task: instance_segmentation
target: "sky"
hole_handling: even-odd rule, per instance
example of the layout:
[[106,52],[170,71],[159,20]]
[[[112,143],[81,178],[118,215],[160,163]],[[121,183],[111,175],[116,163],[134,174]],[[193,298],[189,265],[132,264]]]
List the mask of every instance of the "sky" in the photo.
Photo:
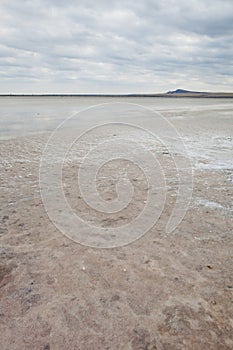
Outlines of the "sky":
[[181,88],[189,90],[206,91],[233,92],[233,0],[117,0],[78,0],[0,0],[0,93],[65,93],[149,93],[164,92]]

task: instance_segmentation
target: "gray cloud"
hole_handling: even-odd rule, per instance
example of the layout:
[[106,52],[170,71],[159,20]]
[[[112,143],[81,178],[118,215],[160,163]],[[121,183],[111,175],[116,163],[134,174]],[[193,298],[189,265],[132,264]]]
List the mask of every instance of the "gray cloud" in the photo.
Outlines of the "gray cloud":
[[232,69],[233,47],[233,4],[231,0],[196,0],[164,1],[146,0],[139,2],[129,0],[109,1],[65,1],[59,0],[10,1],[2,0],[0,4],[0,93],[25,92],[52,92],[74,93],[87,92],[158,92],[180,87],[190,89],[228,91],[233,90]]

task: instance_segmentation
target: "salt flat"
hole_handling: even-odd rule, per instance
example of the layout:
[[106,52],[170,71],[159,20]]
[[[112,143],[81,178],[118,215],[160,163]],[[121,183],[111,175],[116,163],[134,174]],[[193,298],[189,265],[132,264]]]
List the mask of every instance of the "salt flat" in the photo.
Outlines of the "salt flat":
[[[232,251],[233,211],[232,207],[233,189],[233,164],[232,160],[233,140],[233,99],[192,99],[132,98],[10,97],[0,99],[1,155],[0,298],[0,338],[2,349],[203,349],[233,349],[233,331],[232,314],[233,308]],[[112,213],[105,213],[88,205],[78,184],[78,175],[84,157],[100,143],[106,142],[107,147],[113,140],[119,146],[124,138],[144,148],[146,158],[149,152],[155,156],[160,166],[165,182],[166,197],[159,218],[150,230],[128,244],[107,249],[102,249],[75,242],[61,232],[52,220],[41,197],[40,170],[45,147],[57,127],[59,142],[53,160],[48,159],[48,164],[61,163],[60,150],[66,142],[77,134],[78,138],[68,150],[62,162],[62,184],[65,198],[73,212],[94,229],[84,234],[92,235],[96,227],[116,229],[132,222],[144,209],[151,186],[140,167],[122,158],[114,160],[114,148],[112,159],[98,170],[96,186],[103,200],[111,205],[117,197],[117,183],[120,178],[127,178],[134,189],[132,200],[125,209]],[[176,168],[176,162],[186,165],[184,175],[192,173],[192,182],[186,177],[187,187],[192,185],[192,197],[183,219],[171,234],[166,231],[166,226],[176,204],[182,170]],[[107,109],[96,108],[88,112],[76,114],[87,107],[107,103]],[[94,153],[93,166],[105,158],[103,153]],[[83,237],[81,226],[76,228],[79,237]],[[90,131],[89,125],[99,125],[96,129]],[[58,126],[69,117],[64,128]],[[116,121],[120,124],[105,125]],[[159,127],[168,125],[161,132]],[[181,138],[175,137],[175,131]]]

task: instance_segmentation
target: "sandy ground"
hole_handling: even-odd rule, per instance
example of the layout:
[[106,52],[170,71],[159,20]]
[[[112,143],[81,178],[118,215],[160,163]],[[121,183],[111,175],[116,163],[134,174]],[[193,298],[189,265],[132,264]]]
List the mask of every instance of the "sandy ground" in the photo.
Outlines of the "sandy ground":
[[[0,350],[53,349],[81,350],[110,349],[157,350],[195,349],[233,349],[233,311],[232,240],[233,218],[232,205],[233,191],[232,187],[233,175],[232,168],[220,165],[200,152],[193,155],[194,185],[192,201],[182,222],[172,234],[165,235],[165,227],[174,203],[176,184],[169,154],[161,150],[156,150],[162,165],[167,167],[168,191],[165,207],[157,224],[140,239],[126,246],[110,249],[96,249],[75,243],[59,232],[48,217],[40,197],[39,182],[39,162],[48,134],[1,141],[1,178],[2,183],[0,241]],[[64,168],[65,192],[70,205],[86,219],[104,227],[120,225],[130,220],[140,211],[146,197],[146,187],[138,169],[132,167],[129,172],[129,178],[135,188],[134,206],[129,208],[123,213],[109,216],[90,210],[76,190],[74,180],[77,163],[68,162]],[[103,169],[99,189],[107,201],[115,197],[115,182],[110,176],[114,163]],[[230,142],[227,128],[224,137],[219,142],[215,139],[218,151],[224,151],[224,141]],[[124,168],[124,160],[116,166]],[[177,128],[180,120],[177,116]]]

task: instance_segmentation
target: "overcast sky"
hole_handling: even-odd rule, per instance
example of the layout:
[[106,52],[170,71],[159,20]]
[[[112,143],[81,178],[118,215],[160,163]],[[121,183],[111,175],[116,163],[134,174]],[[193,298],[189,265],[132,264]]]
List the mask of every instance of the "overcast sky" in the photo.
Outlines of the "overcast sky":
[[233,91],[233,0],[101,0],[0,0],[0,93],[50,93],[161,92],[178,88],[205,91]]

